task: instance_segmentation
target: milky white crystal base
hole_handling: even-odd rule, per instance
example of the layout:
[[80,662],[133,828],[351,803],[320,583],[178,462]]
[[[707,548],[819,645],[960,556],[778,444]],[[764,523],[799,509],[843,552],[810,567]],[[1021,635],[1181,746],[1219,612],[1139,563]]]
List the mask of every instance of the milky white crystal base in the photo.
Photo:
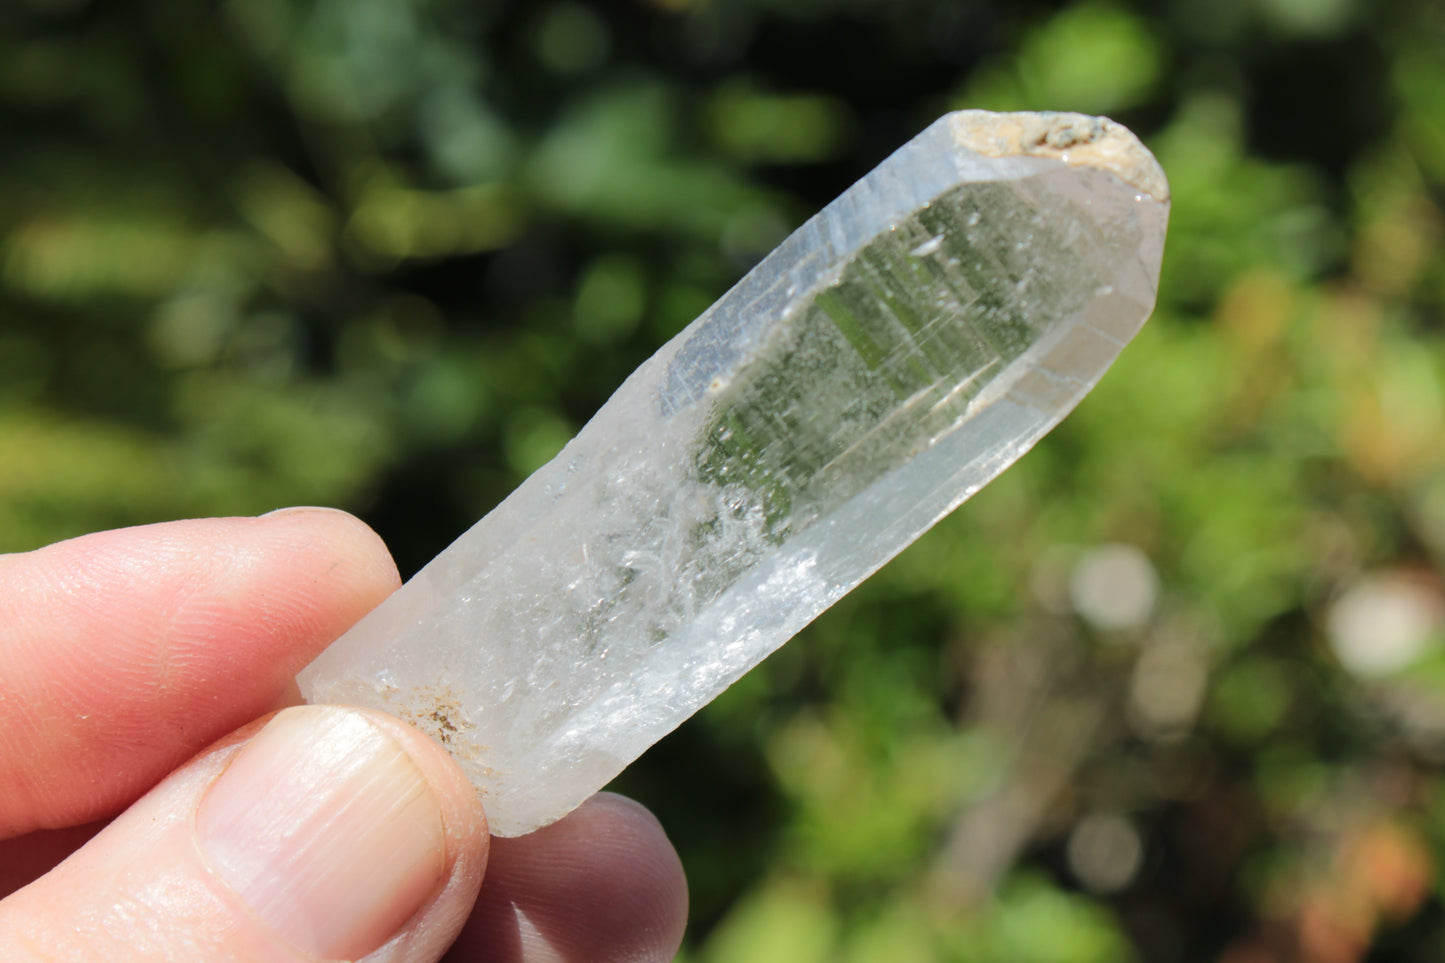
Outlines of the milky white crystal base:
[[494,833],[517,835],[558,819],[1024,453],[1086,394],[1152,310],[1168,210],[1167,185],[1155,161],[1126,130],[1106,120],[1067,114],[994,115],[970,110],[940,119],[796,232],[722,299],[636,371],[565,450],[317,659],[300,677],[308,700],[376,706],[416,722],[448,746],[480,790]]

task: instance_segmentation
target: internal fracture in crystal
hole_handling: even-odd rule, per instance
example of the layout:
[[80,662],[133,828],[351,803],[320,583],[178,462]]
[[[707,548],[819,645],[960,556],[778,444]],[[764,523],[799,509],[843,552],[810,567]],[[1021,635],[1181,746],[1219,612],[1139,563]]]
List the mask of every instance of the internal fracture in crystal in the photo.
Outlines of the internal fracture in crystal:
[[374,706],[409,718],[445,743],[479,788],[494,833],[518,835],[562,816],[1028,450],[1088,392],[1153,309],[1168,210],[1168,188],[1159,166],[1131,133],[1108,120],[1071,114],[993,114],[969,110],[943,117],[799,229],[711,308],[634,373],[566,449],[316,660],[300,678],[309,700]]

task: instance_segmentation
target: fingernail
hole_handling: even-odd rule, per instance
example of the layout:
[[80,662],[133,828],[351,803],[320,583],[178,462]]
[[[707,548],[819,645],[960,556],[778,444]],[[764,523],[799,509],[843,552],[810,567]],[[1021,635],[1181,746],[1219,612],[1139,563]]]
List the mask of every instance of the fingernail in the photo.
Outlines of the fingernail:
[[215,872],[238,893],[253,913],[297,949],[322,957],[349,959],[365,955],[385,943],[438,888],[445,870],[445,842],[439,803],[419,769],[398,742],[358,712],[334,707],[308,706],[285,710],[258,732],[207,791],[196,818],[199,843]]
[[260,516],[264,518],[297,514],[319,513],[343,515],[350,514],[340,509],[321,506],[291,506],[273,510]]

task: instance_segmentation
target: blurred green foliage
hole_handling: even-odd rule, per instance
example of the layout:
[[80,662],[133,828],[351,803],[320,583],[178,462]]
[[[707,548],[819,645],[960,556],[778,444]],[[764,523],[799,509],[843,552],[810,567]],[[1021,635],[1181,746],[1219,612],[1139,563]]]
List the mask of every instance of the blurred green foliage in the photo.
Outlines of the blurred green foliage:
[[684,957],[698,961],[1341,961],[1426,959],[1445,949],[1445,417],[1445,12],[1433,0],[627,0],[223,0],[11,0],[0,16],[0,550],[21,550],[101,527],[321,502],[360,512],[413,570],[551,456],[628,373],[802,220],[945,109],[960,107],[1106,110],[1143,134],[1168,170],[1176,197],[1159,312],[1094,395],[1036,451],[631,769],[620,783],[658,810],[682,852],[693,884],[694,921]]

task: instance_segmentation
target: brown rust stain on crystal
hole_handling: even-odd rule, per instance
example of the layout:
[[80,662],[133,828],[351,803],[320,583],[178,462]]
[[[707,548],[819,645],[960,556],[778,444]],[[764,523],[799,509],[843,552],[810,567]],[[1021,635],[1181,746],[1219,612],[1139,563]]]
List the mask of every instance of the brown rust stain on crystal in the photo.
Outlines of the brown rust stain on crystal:
[[1067,112],[999,113],[968,109],[949,116],[960,147],[988,157],[1031,156],[1048,157],[1072,165],[1098,168],[1107,171],[1157,201],[1168,202],[1170,195],[1168,182],[1159,164],[1133,133],[1123,126],[1107,118]]
[[381,693],[389,711],[433,738],[468,770],[495,776],[495,771],[485,763],[490,754],[490,747],[475,740],[470,734],[475,729],[463,707],[460,694],[449,683],[403,688],[384,684]]

